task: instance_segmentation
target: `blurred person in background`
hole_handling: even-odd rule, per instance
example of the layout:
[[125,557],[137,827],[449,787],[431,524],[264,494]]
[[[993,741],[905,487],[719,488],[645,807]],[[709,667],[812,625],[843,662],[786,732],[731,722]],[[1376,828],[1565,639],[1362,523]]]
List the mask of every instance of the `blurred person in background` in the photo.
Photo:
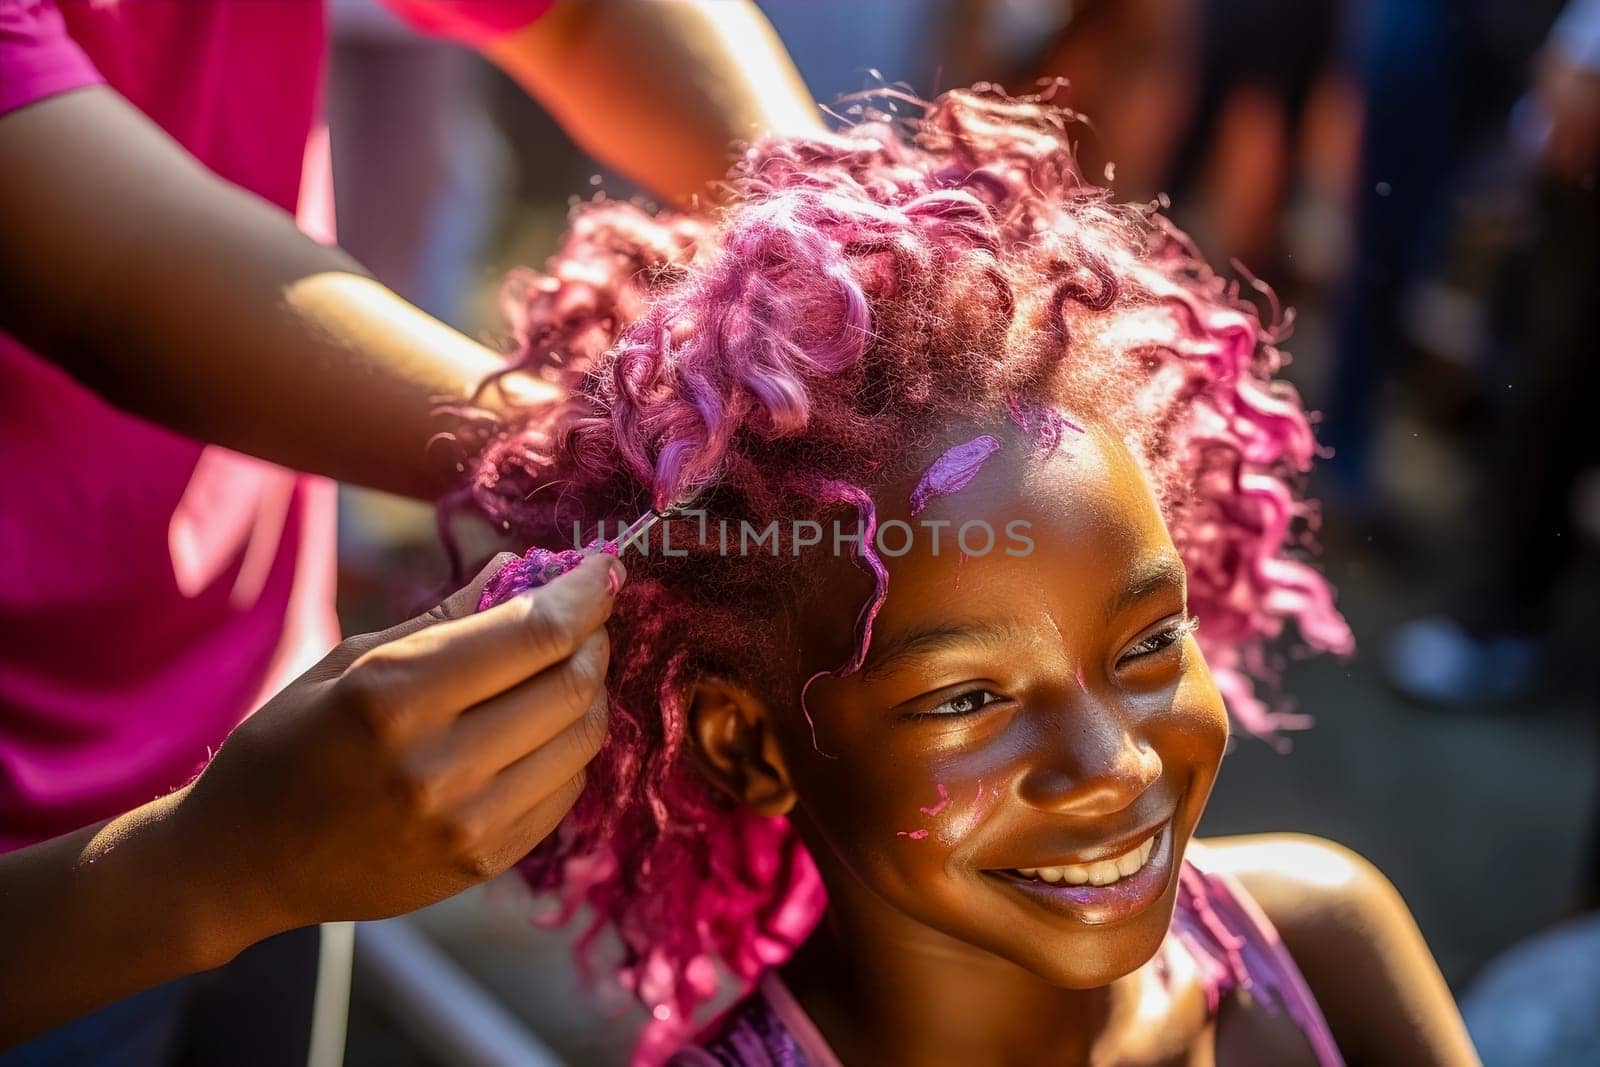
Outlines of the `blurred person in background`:
[[[1161,193],[1196,94],[1198,14],[1194,0],[1089,0],[1083,3],[1040,0],[1029,5],[991,0],[964,0],[962,13],[951,32],[953,64],[958,71],[1004,84],[1013,92],[1037,92],[1041,81],[1060,77],[1068,83],[1054,98],[1083,118],[1085,124],[1079,139],[1085,173],[1114,184],[1120,195],[1147,200]],[[1035,47],[1023,47],[1031,30]]]
[[[320,922],[407,912],[505,869],[558,820],[602,731],[605,704],[590,704],[616,572],[588,565],[531,607],[468,619],[477,586],[399,628],[333,645],[331,477],[428,500],[456,477],[453,449],[429,447],[437,433],[460,428],[439,401],[467,402],[501,359],[376,283],[332,242],[326,139],[317,135],[325,14],[322,3],[0,0],[0,330],[0,457],[8,498],[0,525],[0,1049],[49,1030],[0,1062],[157,1064],[189,1052],[232,1064],[288,1062],[305,1055]],[[475,46],[524,84],[584,146],[665,198],[686,199],[726,169],[730,141],[820,127],[816,111],[772,31],[750,4],[496,0],[389,0],[415,27]],[[509,781],[467,738],[496,708],[553,727]],[[469,800],[499,813],[471,846],[455,845]],[[431,715],[429,731],[394,733],[402,702]],[[419,807],[444,781],[460,786],[451,805]],[[525,635],[531,623],[545,628],[538,655]]]
[[955,0],[920,0],[914,4],[899,0],[851,0],[845,3],[817,3],[813,0],[757,0],[760,7],[775,28],[814,95],[823,104],[835,107],[839,97],[888,84],[903,83],[925,97],[937,92],[946,78],[941,64],[942,31]]
[[[1353,92],[1342,66],[1341,37],[1346,6],[1343,0],[1322,0],[1286,5],[1269,0],[1199,0],[1194,13],[1195,94],[1162,189],[1177,203],[1190,203],[1199,242],[1221,261],[1238,260],[1253,272],[1279,274],[1283,255],[1283,225],[1299,179],[1306,177],[1331,186],[1342,200],[1350,175],[1345,167],[1330,175],[1324,159],[1320,173],[1305,166],[1308,147],[1331,121],[1354,127]],[[1350,129],[1339,129],[1335,135],[1348,142]]]
[[[1539,58],[1526,125],[1536,164],[1533,181],[1536,222],[1525,279],[1515,292],[1526,304],[1507,370],[1506,392],[1495,434],[1494,464],[1485,485],[1486,549],[1480,581],[1456,615],[1422,619],[1400,628],[1389,649],[1389,675],[1402,690],[1421,700],[1447,705],[1504,700],[1521,713],[1541,674],[1541,646],[1552,612],[1553,594],[1583,541],[1575,513],[1582,477],[1600,464],[1600,451],[1590,420],[1600,385],[1600,191],[1600,0],[1569,0]],[[1462,1001],[1463,1012],[1486,1067],[1563,1067],[1600,1062],[1600,1020],[1594,995],[1600,981],[1600,824],[1597,811],[1583,913],[1510,949],[1487,966]],[[1593,630],[1585,625],[1585,644],[1593,650]]]
[[[1561,0],[1536,0],[1511,6],[1494,0],[1366,0],[1351,7],[1353,50],[1363,104],[1353,213],[1351,270],[1340,302],[1332,364],[1323,402],[1323,437],[1334,452],[1324,471],[1327,508],[1372,525],[1386,518],[1375,454],[1389,409],[1423,351],[1439,355],[1428,370],[1462,367],[1470,378],[1482,375],[1475,364],[1477,303],[1491,297],[1447,285],[1454,258],[1503,253],[1467,247],[1486,226],[1472,214],[1474,186],[1496,181],[1507,152],[1505,132],[1509,115],[1526,85],[1533,58],[1558,9]],[[1449,375],[1429,372],[1425,384],[1405,391],[1405,401],[1426,408],[1448,385]]]
[[1292,5],[1250,0],[963,0],[951,33],[952,67],[967,77],[998,80],[1016,91],[1034,91],[1041,79],[1065,79],[1056,99],[1085,117],[1081,146],[1086,172],[1102,178],[1131,200],[1170,195],[1182,223],[1211,257],[1221,261],[1238,258],[1251,269],[1283,277],[1283,228],[1298,187],[1342,201],[1352,176],[1344,162],[1357,122],[1353,89],[1342,67],[1342,35],[1346,4],[1338,0]]
[[1531,695],[1539,678],[1541,640],[1549,628],[1555,588],[1584,540],[1574,516],[1581,476],[1600,461],[1600,449],[1588,422],[1594,397],[1600,396],[1600,317],[1593,294],[1600,291],[1600,202],[1595,185],[1600,149],[1600,2],[1572,0],[1555,26],[1539,60],[1522,128],[1531,131],[1533,228],[1513,286],[1502,294],[1502,304],[1514,309],[1500,362],[1487,377],[1493,405],[1484,437],[1491,442],[1481,492],[1478,576],[1450,615],[1422,619],[1400,628],[1388,648],[1387,667],[1395,686],[1412,698],[1439,705],[1519,701]]

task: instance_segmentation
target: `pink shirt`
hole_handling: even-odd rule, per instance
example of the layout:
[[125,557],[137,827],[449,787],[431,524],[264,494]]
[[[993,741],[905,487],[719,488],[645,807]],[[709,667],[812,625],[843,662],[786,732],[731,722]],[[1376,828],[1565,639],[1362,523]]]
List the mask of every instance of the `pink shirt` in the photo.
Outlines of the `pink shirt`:
[[[115,410],[50,363],[0,333],[0,750],[0,852],[60,834],[147,802],[191,779],[234,726],[334,644],[334,485],[190,440]],[[309,234],[331,240],[332,210],[325,138],[316,129],[326,18],[321,0],[0,0],[0,115],[72,89],[104,82],[128,98],[216,173],[293,212]],[[422,30],[474,44],[532,22],[551,0],[388,0],[390,6]]]

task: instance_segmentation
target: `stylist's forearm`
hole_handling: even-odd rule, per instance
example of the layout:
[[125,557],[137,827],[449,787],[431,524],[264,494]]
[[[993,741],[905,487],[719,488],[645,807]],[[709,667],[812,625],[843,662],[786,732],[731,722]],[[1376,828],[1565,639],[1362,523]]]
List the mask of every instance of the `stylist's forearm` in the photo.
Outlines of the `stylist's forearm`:
[[817,108],[780,40],[756,6],[747,0],[607,0],[560,0],[549,13],[525,29],[489,44],[484,53],[526,87],[588,152],[657,193],[681,203],[727,173],[731,143],[766,134],[797,134],[823,131]]
[[218,843],[199,839],[177,825],[182,792],[153,802],[113,820],[0,856],[0,1050],[106,1003],[179,976],[220,965],[253,942],[278,930],[261,904],[260,892],[241,881],[242,870]]
[[190,436],[297,468],[379,488],[428,498],[447,484],[457,457],[449,447],[427,447],[432,436],[453,427],[451,417],[432,414],[440,399],[461,401],[500,361],[492,352],[419,311],[370,279],[351,258],[302,236],[286,213],[213,175],[116,94],[99,88],[66,94],[0,118],[0,159],[28,159],[27,167],[10,168],[0,194],[0,326],[54,360],[113,403]]

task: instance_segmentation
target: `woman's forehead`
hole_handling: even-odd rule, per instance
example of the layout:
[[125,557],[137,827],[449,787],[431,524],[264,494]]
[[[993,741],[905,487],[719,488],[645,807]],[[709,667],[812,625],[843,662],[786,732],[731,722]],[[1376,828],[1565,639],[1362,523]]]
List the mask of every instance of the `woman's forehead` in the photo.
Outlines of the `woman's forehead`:
[[913,514],[907,482],[877,493],[880,524],[897,520],[919,527],[959,528],[967,523],[984,523],[997,528],[1014,519],[1054,527],[1075,527],[1090,522],[1118,521],[1164,538],[1166,532],[1150,485],[1125,444],[1106,429],[1092,426],[1065,436],[1053,447],[1040,453],[1019,430],[995,435],[1002,443],[988,454],[978,471],[956,491],[935,496]]
[[[930,615],[968,614],[988,600],[1032,596],[1066,584],[1083,587],[1086,599],[1100,586],[1118,587],[1126,576],[1159,560],[1175,561],[1177,556],[1150,487],[1127,448],[1109,433],[1092,428],[1068,436],[1048,454],[1030,453],[1025,437],[1007,437],[970,480],[956,492],[935,497],[914,514],[907,498],[916,479],[879,493],[879,551],[889,574],[887,596],[874,629],[884,635],[904,625],[925,625]],[[821,625],[811,628],[818,638],[837,629],[842,637],[872,586],[847,555],[824,561],[830,570],[808,612],[814,622],[839,621],[840,626]]]

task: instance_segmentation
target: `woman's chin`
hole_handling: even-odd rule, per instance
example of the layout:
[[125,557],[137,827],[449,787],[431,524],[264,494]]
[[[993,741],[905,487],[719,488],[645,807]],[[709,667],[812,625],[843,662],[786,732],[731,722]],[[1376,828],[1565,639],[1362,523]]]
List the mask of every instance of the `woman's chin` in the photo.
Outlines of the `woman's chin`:
[[1165,924],[1149,931],[1131,929],[1120,935],[1113,944],[1081,945],[1062,937],[1058,952],[1043,960],[1018,961],[1043,981],[1053,986],[1064,989],[1085,990],[1109,985],[1137,971],[1151,960],[1159,950],[1166,936]]

